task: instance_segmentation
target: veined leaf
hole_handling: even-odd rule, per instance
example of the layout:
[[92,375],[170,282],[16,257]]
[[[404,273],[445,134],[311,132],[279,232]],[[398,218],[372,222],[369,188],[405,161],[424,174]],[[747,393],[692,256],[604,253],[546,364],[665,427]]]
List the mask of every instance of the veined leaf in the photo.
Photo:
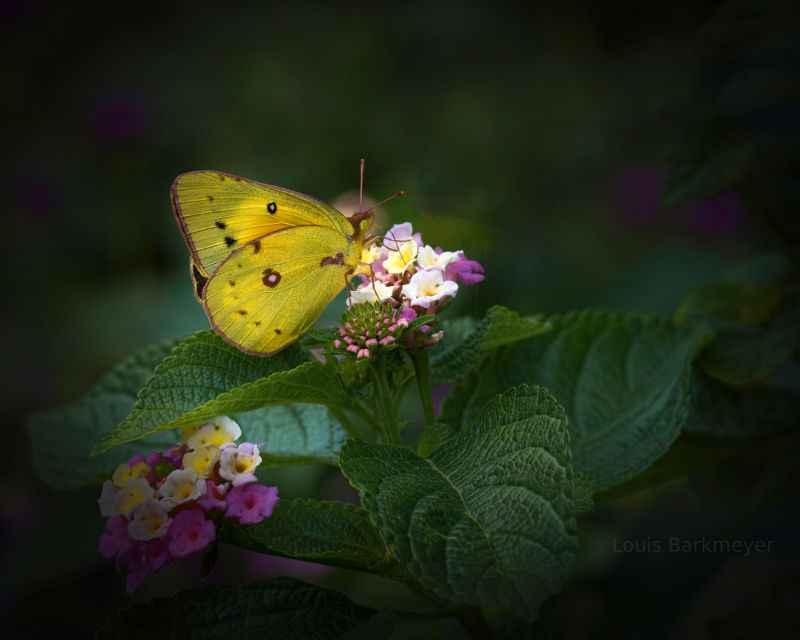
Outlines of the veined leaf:
[[596,490],[607,488],[639,473],[665,452],[678,435],[687,415],[689,398],[688,389],[692,357],[707,334],[703,326],[694,323],[674,326],[669,320],[653,316],[627,316],[606,312],[588,311],[547,318],[552,330],[501,350],[493,357],[486,359],[479,374],[470,376],[459,383],[443,404],[438,432],[457,433],[494,394],[519,383],[542,385],[552,393],[567,412],[576,472],[586,475]]
[[136,454],[163,449],[175,443],[172,435],[165,433],[150,439],[121,447],[113,452],[90,459],[89,452],[94,444],[117,425],[132,409],[138,391],[152,374],[154,369],[170,352],[178,340],[146,347],[116,366],[106,374],[81,398],[63,407],[44,411],[29,416],[25,422],[31,444],[31,455],[36,472],[45,483],[56,489],[71,489],[90,484],[98,484],[120,464]]
[[338,456],[338,450],[347,437],[344,430],[336,419],[325,406],[310,404],[288,404],[261,408],[250,412],[233,416],[242,429],[244,440],[261,444],[262,467],[318,463],[336,465]]
[[525,318],[502,306],[494,306],[489,309],[483,319],[467,336],[460,340],[448,341],[447,332],[443,341],[431,352],[431,378],[437,382],[448,382],[464,376],[476,366],[485,352],[546,332],[550,327],[539,318]]
[[244,526],[226,523],[223,536],[226,541],[260,552],[317,561],[338,566],[375,569],[388,565],[391,561],[383,541],[364,510],[354,505],[310,499],[279,500],[271,517],[265,519],[259,524]]
[[352,402],[345,392],[339,378],[331,368],[319,362],[306,362],[306,356],[296,344],[269,358],[244,355],[210,331],[196,334],[181,343],[157,369],[137,398],[135,406],[125,421],[96,447],[94,453],[101,453],[119,444],[135,440],[164,430],[198,422],[217,416],[241,413],[272,405],[299,402],[326,404],[332,406],[348,406]]
[[[136,604],[114,615],[96,635],[100,640],[147,636],[155,638],[186,638],[214,640],[252,638],[273,638],[304,640],[311,638],[322,640],[338,638],[371,620],[377,611],[355,604],[341,594],[293,579],[281,577],[239,586],[211,584],[201,589],[186,590],[168,598],[157,598],[148,603]],[[383,633],[370,635],[373,639],[387,638],[391,631],[391,624],[382,626]]]
[[362,501],[405,570],[437,594],[454,602],[495,606],[507,605],[515,616],[532,619],[543,601],[562,587],[577,546],[573,498],[574,481],[565,412],[543,388],[520,386],[493,399],[476,417],[424,459],[404,447],[349,440],[340,450],[340,465],[344,474],[361,493]]

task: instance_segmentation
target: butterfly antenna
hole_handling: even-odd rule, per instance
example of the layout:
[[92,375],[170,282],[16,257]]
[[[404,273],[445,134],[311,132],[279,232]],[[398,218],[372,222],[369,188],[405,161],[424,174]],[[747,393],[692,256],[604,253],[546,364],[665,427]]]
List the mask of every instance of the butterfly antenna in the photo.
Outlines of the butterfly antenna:
[[401,190],[378,203],[370,208],[371,211],[386,203],[401,196],[405,195],[405,191]]

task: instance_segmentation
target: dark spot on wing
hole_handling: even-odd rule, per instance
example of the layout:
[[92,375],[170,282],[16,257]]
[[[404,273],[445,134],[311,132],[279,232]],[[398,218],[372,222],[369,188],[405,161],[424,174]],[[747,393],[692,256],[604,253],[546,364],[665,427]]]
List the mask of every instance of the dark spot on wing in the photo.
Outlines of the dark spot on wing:
[[229,247],[236,243],[236,241],[233,237],[229,236],[225,236],[224,240],[227,246]]
[[277,210],[277,206],[275,202],[271,202],[267,205],[267,209],[270,214],[275,214]]
[[229,284],[231,287],[235,286],[235,281],[230,279]]
[[281,332],[279,329],[275,329],[275,333],[280,336]]
[[227,224],[223,222],[219,221],[216,221],[215,224],[219,229],[225,229],[227,226]]
[[254,253],[258,253],[259,252],[261,248],[261,244],[260,240],[255,240],[253,244],[254,252]]
[[207,195],[207,198],[209,202],[212,202],[214,199],[215,198],[211,195]]
[[277,272],[270,268],[263,270],[263,276],[262,281],[264,285],[270,288],[274,288],[279,283],[281,278],[281,274]]
[[226,179],[224,175],[219,174],[218,176],[220,180],[221,181],[225,181],[225,179]]
[[261,323],[262,322],[257,320],[257,321],[254,322],[255,327],[256,326],[260,326]]
[[196,294],[198,298],[202,298],[202,292],[206,283],[208,278],[203,275],[199,270],[195,264],[192,264],[192,274],[195,286]]
[[320,263],[320,267],[324,267],[324,266],[332,264],[344,265],[344,255],[340,252],[334,257],[329,256],[322,259]]
[[246,315],[247,315],[247,310],[241,309],[237,311],[239,312],[238,313],[243,316]]

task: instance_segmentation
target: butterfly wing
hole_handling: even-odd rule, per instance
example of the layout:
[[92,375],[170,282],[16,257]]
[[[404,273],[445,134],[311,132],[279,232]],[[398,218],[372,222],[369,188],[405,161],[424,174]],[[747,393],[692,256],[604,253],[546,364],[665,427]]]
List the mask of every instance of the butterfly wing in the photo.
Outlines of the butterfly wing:
[[317,320],[326,306],[345,285],[346,275],[358,267],[362,246],[361,241],[326,226],[298,226],[280,230],[254,240],[230,254],[213,273],[204,290],[203,303],[212,326],[225,340],[247,353],[258,355],[271,355],[295,340]]
[[304,225],[315,225],[329,228],[341,235],[351,235],[354,231],[348,219],[330,205],[304,194],[215,171],[199,171],[181,174],[172,185],[171,198],[176,219],[192,256],[193,263],[197,265],[201,274],[211,274],[231,253],[258,238],[285,228]]

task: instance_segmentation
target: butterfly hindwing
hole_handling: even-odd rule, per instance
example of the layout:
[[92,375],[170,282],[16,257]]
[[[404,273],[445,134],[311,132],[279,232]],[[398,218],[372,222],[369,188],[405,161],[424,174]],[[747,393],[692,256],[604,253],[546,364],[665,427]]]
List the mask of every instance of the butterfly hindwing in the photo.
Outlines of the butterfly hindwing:
[[350,236],[354,231],[346,218],[334,208],[320,201],[300,193],[216,171],[199,171],[182,174],[175,179],[171,192],[175,216],[200,274],[211,274],[232,253],[255,239],[285,228],[306,225],[317,225],[337,231],[341,236]]
[[247,353],[262,355],[272,354],[295,340],[315,322],[327,305],[345,285],[346,275],[357,267],[361,253],[362,243],[331,228],[311,225],[286,228],[259,238],[235,251],[219,265],[204,288],[203,305],[214,329],[228,341]]

